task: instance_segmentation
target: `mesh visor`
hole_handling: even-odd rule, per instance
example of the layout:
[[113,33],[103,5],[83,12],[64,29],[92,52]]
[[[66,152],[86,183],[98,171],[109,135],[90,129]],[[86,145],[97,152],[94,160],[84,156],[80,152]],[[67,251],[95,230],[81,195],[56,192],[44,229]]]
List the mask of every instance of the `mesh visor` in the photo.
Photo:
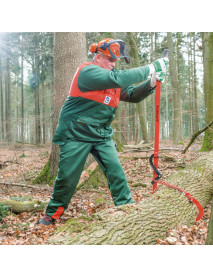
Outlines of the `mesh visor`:
[[121,40],[114,40],[111,42],[107,43],[107,48],[109,51],[113,59],[117,59],[124,58],[127,64],[131,63],[130,62],[130,58],[127,50],[125,46],[125,43]]

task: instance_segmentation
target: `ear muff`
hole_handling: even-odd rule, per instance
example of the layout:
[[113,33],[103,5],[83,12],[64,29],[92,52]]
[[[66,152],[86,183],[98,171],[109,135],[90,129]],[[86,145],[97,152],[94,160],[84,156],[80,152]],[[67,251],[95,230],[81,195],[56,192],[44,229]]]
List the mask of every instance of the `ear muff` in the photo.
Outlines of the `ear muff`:
[[90,45],[89,50],[91,53],[96,53],[97,52],[98,44],[96,43],[94,43]]

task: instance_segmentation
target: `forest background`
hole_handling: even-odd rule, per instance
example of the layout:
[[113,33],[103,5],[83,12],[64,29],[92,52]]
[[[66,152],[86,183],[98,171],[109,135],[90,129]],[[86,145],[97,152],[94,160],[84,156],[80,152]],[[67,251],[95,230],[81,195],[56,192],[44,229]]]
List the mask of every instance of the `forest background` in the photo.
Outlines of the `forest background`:
[[[166,80],[162,85],[161,104],[161,125],[160,138],[172,140],[173,144],[183,144],[183,139],[189,139],[193,134],[211,121],[210,109],[212,102],[212,97],[209,92],[208,87],[208,53],[211,43],[211,33],[191,32],[164,33],[160,32],[139,32],[133,33],[91,32],[86,34],[86,46],[82,46],[75,42],[75,48],[83,47],[87,49],[90,43],[96,42],[105,37],[121,38],[125,41],[131,57],[131,64],[127,65],[122,61],[117,63],[117,68],[122,69],[146,65],[160,57],[164,48],[168,48],[170,52],[170,66]],[[26,143],[43,144],[50,143],[54,132],[53,122],[54,106],[54,67],[53,63],[54,57],[53,51],[54,45],[53,33],[40,32],[26,33],[0,33],[0,141],[11,143]],[[120,103],[114,123],[114,135],[124,143],[139,144],[142,140],[146,143],[154,140],[154,124],[155,99],[154,94],[139,104]],[[211,143],[206,142],[202,150],[211,148]],[[87,52],[88,59],[92,61],[92,54]]]

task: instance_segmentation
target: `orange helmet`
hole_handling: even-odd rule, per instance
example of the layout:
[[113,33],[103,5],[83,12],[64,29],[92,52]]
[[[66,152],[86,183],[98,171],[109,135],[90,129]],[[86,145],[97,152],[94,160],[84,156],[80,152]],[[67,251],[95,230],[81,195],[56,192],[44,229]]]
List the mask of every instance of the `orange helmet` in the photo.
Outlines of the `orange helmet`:
[[[89,48],[90,52],[95,53],[96,53],[99,51],[103,53],[105,55],[111,58],[118,60],[120,60],[120,58],[125,58],[126,62],[129,63],[130,61],[128,53],[125,47],[125,43],[121,40],[114,40],[110,38],[108,38],[101,40],[98,44],[96,43],[91,44]],[[121,53],[122,55],[122,56],[120,55]]]

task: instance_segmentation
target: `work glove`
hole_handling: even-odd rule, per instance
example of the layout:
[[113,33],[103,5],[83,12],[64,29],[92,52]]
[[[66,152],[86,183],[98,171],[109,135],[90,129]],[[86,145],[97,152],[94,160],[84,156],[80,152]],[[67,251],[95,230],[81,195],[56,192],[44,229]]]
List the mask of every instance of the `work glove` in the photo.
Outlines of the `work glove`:
[[166,58],[161,58],[156,60],[151,64],[149,66],[150,70],[150,74],[153,74],[154,72],[158,73],[156,72],[166,72],[168,65],[169,60],[168,57],[164,57]]
[[162,71],[158,72],[154,72],[152,75],[150,85],[151,87],[155,87],[156,86],[156,82],[157,80],[163,82],[164,82],[166,76],[166,72],[165,71]]

